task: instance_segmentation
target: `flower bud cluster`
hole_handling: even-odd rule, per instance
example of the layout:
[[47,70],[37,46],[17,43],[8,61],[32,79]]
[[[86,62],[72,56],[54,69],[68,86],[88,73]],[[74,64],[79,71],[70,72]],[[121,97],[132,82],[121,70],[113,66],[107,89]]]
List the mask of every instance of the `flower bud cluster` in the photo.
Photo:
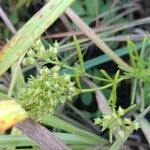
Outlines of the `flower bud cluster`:
[[27,56],[24,58],[23,63],[24,65],[33,64],[37,63],[37,59],[43,61],[53,60],[54,61],[58,59],[57,57],[58,51],[59,46],[57,42],[56,41],[53,45],[49,45],[49,47],[47,50],[44,46],[41,40],[39,39],[33,44],[32,44],[28,52],[27,51]]
[[30,117],[36,120],[41,120],[44,115],[48,113],[54,113],[54,112],[59,104],[61,104],[67,101],[71,101],[73,96],[76,94],[76,89],[74,85],[74,82],[71,81],[70,75],[66,74],[60,75],[59,73],[61,68],[58,66],[54,66],[53,68],[49,69],[46,67],[42,67],[44,68],[40,70],[40,75],[39,75],[35,78],[36,77],[31,77],[28,82],[27,87],[27,88],[22,90],[20,93],[20,102],[23,107],[29,113]]
[[[105,129],[109,129],[109,132],[112,133],[116,130],[117,127],[121,127],[119,128],[121,129],[118,134],[120,137],[124,137],[124,136],[126,132],[127,130],[127,132],[131,132],[131,134],[134,130],[138,130],[139,126],[139,124],[138,123],[131,120],[131,118],[122,118],[122,117],[125,113],[125,109],[122,109],[120,106],[117,111],[118,112],[116,112],[111,115],[107,114],[103,114],[102,118],[96,118],[95,120],[95,124],[100,126],[102,127],[102,131],[107,130]],[[111,134],[110,140],[111,139],[112,139],[113,134],[112,136]],[[111,140],[109,141],[113,142]]]

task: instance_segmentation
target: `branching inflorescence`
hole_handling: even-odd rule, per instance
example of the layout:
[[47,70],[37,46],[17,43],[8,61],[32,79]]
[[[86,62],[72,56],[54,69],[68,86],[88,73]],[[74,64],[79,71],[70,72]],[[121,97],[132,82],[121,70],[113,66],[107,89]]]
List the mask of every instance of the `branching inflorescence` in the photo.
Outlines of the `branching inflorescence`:
[[[58,105],[63,103],[67,101],[71,101],[73,96],[76,94],[75,82],[72,82],[69,74],[60,74],[61,68],[61,66],[57,65],[56,65],[50,69],[44,65],[40,71],[40,74],[35,77],[31,76],[28,81],[27,88],[21,90],[20,95],[20,102],[23,107],[27,111],[28,111],[30,117],[36,120],[41,120],[43,116],[47,113],[54,113]],[[58,45],[56,44],[53,46],[55,47],[51,46],[46,50],[45,48],[40,40],[38,40],[32,47],[27,54],[27,56],[24,61],[24,63],[32,64],[36,62],[38,58],[39,59],[45,61],[51,60],[53,61],[57,61],[57,49]]]
[[[118,70],[113,80],[104,70],[100,70],[104,78],[101,78],[87,74],[85,71],[84,65],[83,58],[79,44],[76,38],[74,38],[75,45],[79,59],[80,65],[76,65],[73,67],[68,66],[64,64],[59,60],[57,55],[59,46],[56,41],[54,45],[50,45],[47,50],[39,38],[31,47],[23,61],[24,64],[34,64],[39,63],[42,69],[39,71],[39,75],[36,77],[31,76],[27,84],[26,88],[21,90],[20,95],[20,102],[23,107],[28,112],[29,116],[35,120],[41,120],[45,114],[50,113],[54,113],[58,105],[72,100],[73,96],[77,95],[80,93],[89,92],[107,88],[110,86],[99,87],[95,89],[82,89],[82,86],[80,82],[80,77],[85,76],[102,81],[106,81],[107,85],[113,86],[109,101],[110,107],[112,111],[112,115],[103,113],[102,117],[95,119],[95,124],[102,126],[102,131],[109,128],[109,136],[110,142],[112,142],[113,134],[118,127],[119,129],[118,136],[123,137],[126,132],[130,131],[131,133],[139,128],[138,123],[131,120],[131,118],[124,117],[125,114],[132,110],[136,106],[131,104],[128,108],[124,109],[120,107],[116,110],[117,94],[117,86],[119,82],[125,79],[133,78],[144,81],[148,79],[148,74],[145,74],[145,72],[149,73],[148,67],[144,64],[137,51],[135,49],[133,52],[129,51],[130,56],[132,64],[132,69],[128,70],[121,68],[125,74],[121,77]],[[63,67],[69,69],[73,71],[72,75],[61,72]],[[54,65],[50,70],[45,64],[50,63]],[[136,47],[131,47],[134,49]],[[140,71],[144,71],[143,73]],[[132,46],[134,45],[131,43]]]

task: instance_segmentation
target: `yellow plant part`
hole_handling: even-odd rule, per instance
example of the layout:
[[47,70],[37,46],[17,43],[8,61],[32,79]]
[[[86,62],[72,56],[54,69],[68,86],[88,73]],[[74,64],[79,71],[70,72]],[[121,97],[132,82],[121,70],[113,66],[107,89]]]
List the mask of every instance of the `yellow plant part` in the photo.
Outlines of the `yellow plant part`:
[[0,100],[0,133],[3,132],[11,127],[29,117],[28,116],[28,115],[26,111],[14,100]]

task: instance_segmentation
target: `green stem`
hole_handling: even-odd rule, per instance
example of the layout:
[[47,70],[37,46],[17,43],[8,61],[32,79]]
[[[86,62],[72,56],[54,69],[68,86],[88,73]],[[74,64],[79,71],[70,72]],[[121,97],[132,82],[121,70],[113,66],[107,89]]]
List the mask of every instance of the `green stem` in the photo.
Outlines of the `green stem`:
[[141,100],[141,106],[140,111],[143,112],[145,105],[144,93],[142,85],[142,81],[139,81],[140,86]]
[[[103,90],[112,86],[113,86],[113,83],[109,83],[111,84],[108,84],[104,86],[99,87],[90,89],[83,89],[79,92],[81,93],[83,93],[94,92],[99,90]],[[123,78],[121,78],[117,80],[117,83],[121,82],[121,81],[125,79]]]
[[58,65],[67,69],[74,70],[72,71],[76,70],[72,67],[66,65],[62,63],[63,62],[49,60],[49,61],[46,62],[41,65],[44,65],[48,63],[50,63],[54,65]]
[[87,77],[97,80],[102,81],[109,82],[109,80],[107,79],[102,78],[92,75],[91,75],[87,73],[83,74]]
[[137,84],[138,80],[135,78],[133,81],[132,89],[131,96],[131,104],[134,104],[134,102],[136,94]]
[[114,84],[112,83],[101,87],[100,87],[89,89],[83,89],[79,92],[82,93],[94,92],[99,90],[103,90],[107,88],[112,86]]

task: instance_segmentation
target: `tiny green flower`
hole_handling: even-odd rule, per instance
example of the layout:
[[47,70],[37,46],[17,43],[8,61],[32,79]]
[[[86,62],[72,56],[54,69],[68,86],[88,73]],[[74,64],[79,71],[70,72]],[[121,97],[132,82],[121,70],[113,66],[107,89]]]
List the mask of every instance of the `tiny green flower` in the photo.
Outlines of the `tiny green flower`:
[[[39,39],[33,44],[32,44],[28,52],[27,53],[26,58],[25,56],[26,61],[22,61],[25,62],[22,64],[27,65],[35,63],[33,61],[34,58],[35,60],[38,59],[43,62],[48,62],[50,60],[55,61],[57,60],[58,62],[57,53],[58,55],[58,50],[59,46],[57,42],[53,45],[50,45],[48,49],[47,50],[40,39]],[[31,58],[32,56],[32,60]]]
[[105,129],[109,129],[109,139],[111,143],[112,141],[112,136],[113,132],[115,132],[118,126],[121,130],[118,134],[120,137],[124,137],[126,131],[130,131],[133,132],[133,130],[137,130],[139,127],[138,123],[133,123],[135,122],[131,121],[131,118],[125,118],[124,120],[123,115],[125,114],[125,110],[120,107],[119,106],[118,110],[113,112],[112,115],[104,114],[103,114],[102,118],[99,118],[95,119],[95,124],[97,124],[102,127],[102,131],[107,130]]
[[139,124],[136,122],[134,122],[133,125],[134,130],[138,130],[139,128]]
[[131,119],[129,118],[125,118],[124,120],[124,124],[126,124],[131,125],[132,123]]
[[34,57],[35,56],[35,52],[31,49],[30,49],[27,54],[29,56],[33,56]]
[[41,120],[43,116],[47,113],[54,113],[54,112],[59,104],[63,103],[66,101],[71,101],[73,96],[76,94],[76,89],[73,82],[72,82],[70,77],[67,82],[63,79],[67,76],[65,75],[60,75],[60,67],[58,66],[54,66],[53,68],[49,69],[47,67],[43,67],[40,71],[40,75],[39,75],[35,78],[36,77],[31,77],[28,82],[27,87],[27,88],[22,90],[20,93],[20,102],[23,108],[29,113],[30,117],[36,120]]
[[125,136],[125,132],[121,130],[122,131],[118,131],[120,132],[118,133],[121,138],[123,138]]
[[118,112],[117,110],[118,115],[123,116],[125,113],[124,109],[122,109],[119,105]]
[[96,118],[94,121],[96,125],[102,124],[100,123],[102,122],[101,118]]

